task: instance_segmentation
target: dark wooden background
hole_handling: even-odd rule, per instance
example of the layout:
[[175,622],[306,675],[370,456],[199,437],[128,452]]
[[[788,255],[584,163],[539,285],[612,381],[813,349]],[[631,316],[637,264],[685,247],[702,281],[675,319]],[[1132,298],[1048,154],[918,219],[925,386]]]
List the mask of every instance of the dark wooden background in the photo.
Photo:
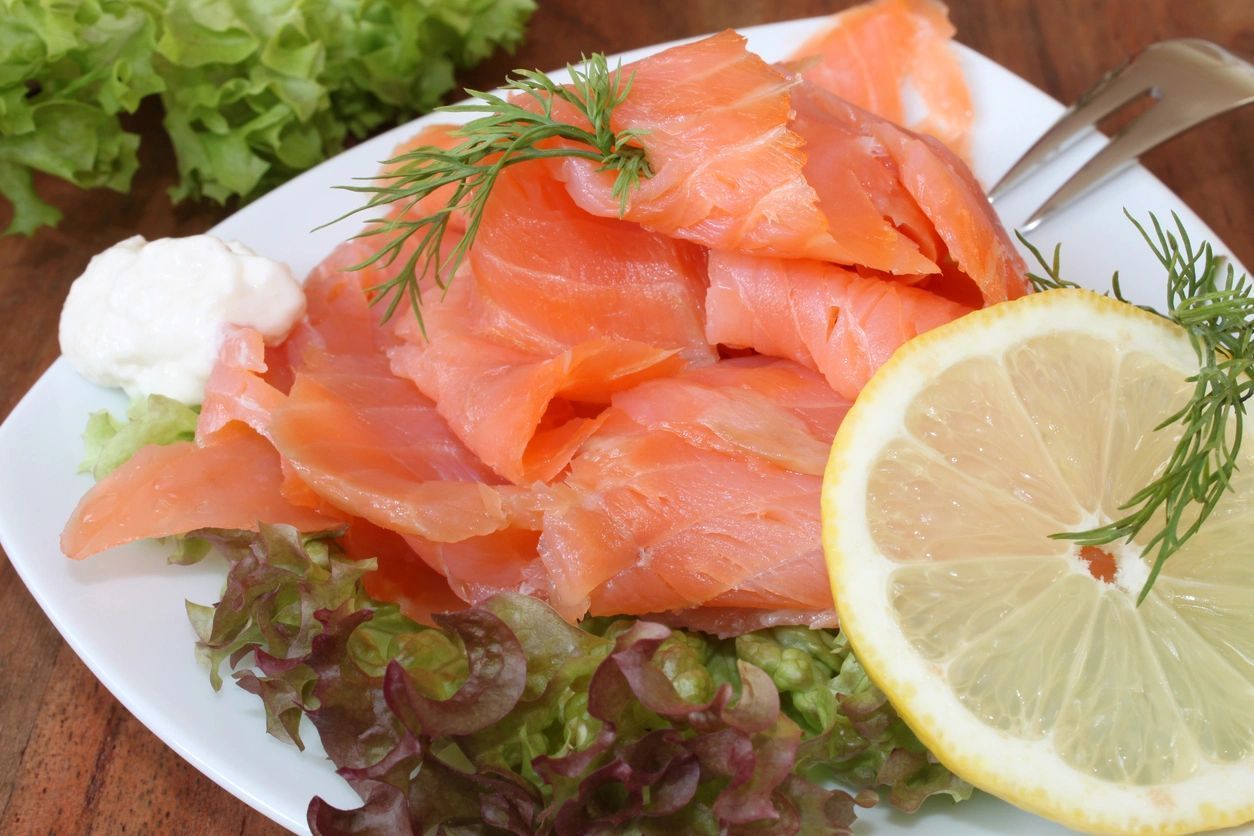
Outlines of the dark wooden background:
[[[0,552],[0,833],[277,833],[281,829],[216,786],[170,750],[120,706],[65,645]],[[134,122],[142,134],[141,167],[128,196],[105,191],[82,192],[58,182],[41,182],[40,190],[66,213],[58,230],[42,230],[31,239],[0,238],[0,416],[6,415],[57,354],[57,320],[66,289],[96,251],[136,232],[152,238],[202,232],[229,212],[212,204],[171,206],[165,193],[176,177],[172,153],[161,132],[156,109],[141,111]],[[1254,4],[1245,0],[951,0],[951,13],[962,41],[1062,100],[1070,101],[1102,73],[1147,43],[1170,37],[1193,36],[1211,39],[1248,58],[1254,57]],[[514,66],[552,68],[592,51],[616,52],[704,32],[832,12],[850,3],[811,0],[541,0],[524,45],[515,56],[500,56],[462,79],[468,85],[487,90]],[[1254,108],[1210,122],[1149,155],[1144,162],[1215,230],[1244,264],[1254,265]],[[7,207],[0,206],[0,228],[8,224]]]

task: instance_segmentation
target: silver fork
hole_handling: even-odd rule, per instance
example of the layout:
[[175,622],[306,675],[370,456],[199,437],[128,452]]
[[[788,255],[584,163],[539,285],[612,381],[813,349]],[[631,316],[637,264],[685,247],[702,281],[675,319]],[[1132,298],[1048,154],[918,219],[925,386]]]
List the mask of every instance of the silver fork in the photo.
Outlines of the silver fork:
[[1126,168],[1141,154],[1205,120],[1254,101],[1254,66],[1219,46],[1201,39],[1188,38],[1155,42],[1111,72],[1086,93],[1008,170],[989,193],[989,201],[996,200],[1033,172],[1062,153],[1098,121],[1146,94],[1157,102],[1133,120],[1055,192],[1018,228],[1028,232],[1052,215]]

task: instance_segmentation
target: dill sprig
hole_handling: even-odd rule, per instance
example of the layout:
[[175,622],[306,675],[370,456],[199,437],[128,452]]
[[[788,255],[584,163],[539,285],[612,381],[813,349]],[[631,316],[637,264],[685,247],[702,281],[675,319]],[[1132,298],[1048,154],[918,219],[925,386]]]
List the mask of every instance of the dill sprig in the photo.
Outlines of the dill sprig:
[[[1195,248],[1178,216],[1172,214],[1175,230],[1167,229],[1150,213],[1152,234],[1125,209],[1126,214],[1167,272],[1167,313],[1140,306],[1183,327],[1198,357],[1199,371],[1188,378],[1194,389],[1187,404],[1156,426],[1156,432],[1175,426],[1182,433],[1163,473],[1122,503],[1127,514],[1106,525],[1081,532],[1062,532],[1051,536],[1089,547],[1133,538],[1159,517],[1164,525],[1146,541],[1143,553],[1154,561],[1136,602],[1143,602],[1167,559],[1197,533],[1228,490],[1236,470],[1244,433],[1245,403],[1254,390],[1254,291],[1246,275],[1236,276],[1233,267],[1215,254],[1209,242]],[[1028,274],[1035,291],[1079,286],[1061,277],[1059,246],[1049,261],[1019,233],[1019,238],[1043,267],[1045,275]],[[1112,295],[1127,303],[1116,272],[1112,278]]]
[[[359,270],[376,263],[388,266],[402,256],[406,242],[416,235],[421,236],[396,277],[373,288],[377,301],[386,303],[384,319],[391,318],[401,300],[407,298],[423,330],[421,278],[431,276],[442,291],[466,256],[478,232],[487,200],[500,173],[511,165],[544,158],[569,157],[587,159],[617,174],[611,191],[625,213],[631,190],[654,173],[638,139],[645,132],[636,130],[613,131],[610,115],[629,95],[632,79],[623,77],[621,66],[611,70],[603,53],[584,58],[582,67],[568,66],[572,81],[561,85],[539,71],[516,70],[506,79],[505,94],[523,94],[532,110],[491,92],[466,90],[471,102],[437,108],[441,112],[483,114],[456,130],[465,140],[451,150],[425,145],[386,162],[395,170],[370,180],[372,184],[340,187],[371,195],[368,202],[338,219],[397,202],[406,210],[397,217],[371,219],[360,236],[379,236],[386,240],[371,257],[351,268]],[[448,203],[428,214],[413,219],[405,216],[423,199],[441,187],[455,186]],[[455,212],[464,212],[468,226],[447,256],[441,246]],[[559,120],[553,113],[555,102],[568,102],[587,123],[586,127]]]

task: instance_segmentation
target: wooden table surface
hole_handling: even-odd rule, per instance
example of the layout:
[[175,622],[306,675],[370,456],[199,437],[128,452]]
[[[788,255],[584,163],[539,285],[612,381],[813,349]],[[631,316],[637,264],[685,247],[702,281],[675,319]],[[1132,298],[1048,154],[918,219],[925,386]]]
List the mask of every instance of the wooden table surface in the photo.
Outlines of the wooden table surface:
[[[0,552],[0,833],[277,833],[281,829],[210,782],[136,721],[96,680],[61,639]],[[133,233],[151,238],[202,232],[228,213],[211,204],[171,206],[165,192],[176,176],[172,154],[159,129],[159,113],[147,109],[136,120],[143,137],[140,171],[128,196],[105,191],[82,192],[60,183],[44,182],[39,188],[66,213],[59,229],[41,231],[31,239],[0,238],[0,416],[5,416],[57,355],[57,320],[66,289],[93,253]],[[1240,0],[951,0],[951,14],[962,41],[1062,100],[1071,100],[1103,72],[1144,45],[1163,38],[1189,36],[1211,39],[1246,57],[1254,56],[1254,4]],[[462,80],[486,90],[513,66],[552,68],[590,51],[616,52],[702,32],[832,12],[850,3],[815,0],[543,0],[517,55],[497,57]],[[1207,124],[1148,156],[1144,162],[1215,230],[1246,265],[1254,264],[1254,110],[1248,109]],[[7,207],[0,207],[0,229],[8,223]]]

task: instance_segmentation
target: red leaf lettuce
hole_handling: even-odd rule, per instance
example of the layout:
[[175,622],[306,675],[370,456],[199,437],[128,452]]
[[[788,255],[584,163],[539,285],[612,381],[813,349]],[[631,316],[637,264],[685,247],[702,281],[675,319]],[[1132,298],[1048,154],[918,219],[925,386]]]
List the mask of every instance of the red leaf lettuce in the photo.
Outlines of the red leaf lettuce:
[[[875,786],[887,786],[892,804],[911,811],[933,793],[964,799],[971,790],[928,755],[861,670],[838,632],[776,627],[727,641],[646,621],[594,619],[573,627],[537,598],[500,594],[478,607],[438,617],[438,628],[419,625],[394,606],[369,599],[360,580],[375,564],[343,557],[331,533],[308,536],[283,526],[263,526],[260,532],[199,531],[192,540],[214,545],[231,563],[222,600],[214,607],[187,605],[216,688],[224,661],[240,686],[263,699],[269,732],[300,747],[301,716],[309,718],[332,762],[364,801],[356,810],[339,810],[315,797],[307,813],[314,834],[433,833],[459,834],[848,833],[856,806],[876,803]],[[204,547],[182,550],[185,560],[200,559]],[[858,795],[831,788],[834,780],[853,786]]]

